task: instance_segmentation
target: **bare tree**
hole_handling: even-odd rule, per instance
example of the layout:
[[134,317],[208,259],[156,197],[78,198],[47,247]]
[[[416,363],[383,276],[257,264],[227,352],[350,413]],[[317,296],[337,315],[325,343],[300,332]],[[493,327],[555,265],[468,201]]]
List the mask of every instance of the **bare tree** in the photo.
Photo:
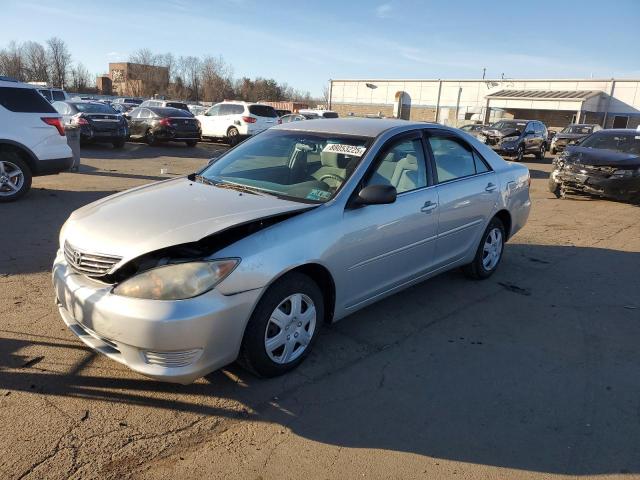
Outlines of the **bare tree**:
[[71,69],[72,91],[77,92],[85,92],[89,86],[90,81],[91,81],[89,72],[82,63],[78,63],[75,67]]
[[61,39],[57,37],[52,37],[47,41],[48,53],[48,59],[50,66],[51,82],[56,86],[64,88],[65,86],[71,62],[71,56],[65,42]]
[[16,43],[13,41],[9,43],[7,48],[0,50],[0,74],[4,75],[23,81],[27,80],[24,65],[24,54],[22,45]]
[[147,48],[142,48],[132,53],[129,57],[129,62],[134,63],[145,65],[149,65],[156,66],[159,62],[159,56],[155,54]]
[[29,81],[45,82],[49,83],[49,75],[47,58],[47,54],[45,49],[39,42],[29,41],[23,45],[24,57],[24,67]]

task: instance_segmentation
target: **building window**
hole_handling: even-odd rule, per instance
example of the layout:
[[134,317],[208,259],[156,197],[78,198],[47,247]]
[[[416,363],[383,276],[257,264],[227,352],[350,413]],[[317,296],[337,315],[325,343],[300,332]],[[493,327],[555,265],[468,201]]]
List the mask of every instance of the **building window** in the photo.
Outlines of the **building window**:
[[615,115],[614,117],[613,124],[612,128],[627,128],[629,117],[627,116]]

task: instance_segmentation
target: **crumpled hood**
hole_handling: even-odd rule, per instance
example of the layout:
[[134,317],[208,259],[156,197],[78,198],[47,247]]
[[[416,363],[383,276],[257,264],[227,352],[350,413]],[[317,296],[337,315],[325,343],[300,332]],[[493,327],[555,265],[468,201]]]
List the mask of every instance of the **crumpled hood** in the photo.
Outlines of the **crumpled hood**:
[[500,130],[496,129],[486,129],[481,132],[486,136],[497,137],[501,138],[503,137],[507,137],[515,135],[520,135],[520,131],[514,128],[505,128]]
[[312,205],[279,199],[273,196],[264,196],[190,181],[185,177],[148,185],[107,197],[78,209],[69,217],[60,234],[61,246],[66,239],[73,247],[87,252],[122,257],[125,262],[146,253],[174,245],[197,241],[207,236],[236,225],[282,213],[312,208]]
[[565,160],[574,163],[580,163],[585,165],[602,166],[612,166],[622,168],[636,168],[640,167],[640,158],[638,155],[602,149],[598,149],[576,146],[571,146],[566,149]]
[[554,138],[559,139],[567,139],[569,140],[583,138],[587,136],[589,134],[583,134],[563,133],[557,133]]

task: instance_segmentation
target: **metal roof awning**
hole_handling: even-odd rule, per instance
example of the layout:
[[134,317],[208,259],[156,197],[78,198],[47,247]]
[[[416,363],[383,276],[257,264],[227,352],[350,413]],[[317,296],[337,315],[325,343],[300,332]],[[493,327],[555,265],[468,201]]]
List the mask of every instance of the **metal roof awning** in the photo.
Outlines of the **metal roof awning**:
[[539,100],[544,101],[548,100],[561,101],[583,101],[595,96],[602,94],[603,92],[599,90],[578,91],[574,90],[565,91],[543,90],[503,90],[486,95],[486,99],[517,100]]

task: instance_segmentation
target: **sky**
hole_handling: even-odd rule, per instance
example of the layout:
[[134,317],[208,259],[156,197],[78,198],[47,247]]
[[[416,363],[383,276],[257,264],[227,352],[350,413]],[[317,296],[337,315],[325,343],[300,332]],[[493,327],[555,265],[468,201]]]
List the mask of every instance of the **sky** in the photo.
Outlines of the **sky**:
[[637,33],[640,22],[640,0],[593,1],[531,0],[522,1],[442,0],[369,1],[359,0],[223,0],[127,0],[92,1],[0,0],[1,19],[0,49],[12,41],[44,41],[53,35],[66,40],[74,61],[81,62],[94,74],[108,72],[108,62],[126,61],[131,53],[141,48],[148,48],[157,53],[171,52],[175,55],[220,55],[232,66],[234,77],[247,76],[273,78],[318,97],[329,79],[384,79],[481,78],[484,67],[489,78],[565,78],[640,77],[640,51]]

